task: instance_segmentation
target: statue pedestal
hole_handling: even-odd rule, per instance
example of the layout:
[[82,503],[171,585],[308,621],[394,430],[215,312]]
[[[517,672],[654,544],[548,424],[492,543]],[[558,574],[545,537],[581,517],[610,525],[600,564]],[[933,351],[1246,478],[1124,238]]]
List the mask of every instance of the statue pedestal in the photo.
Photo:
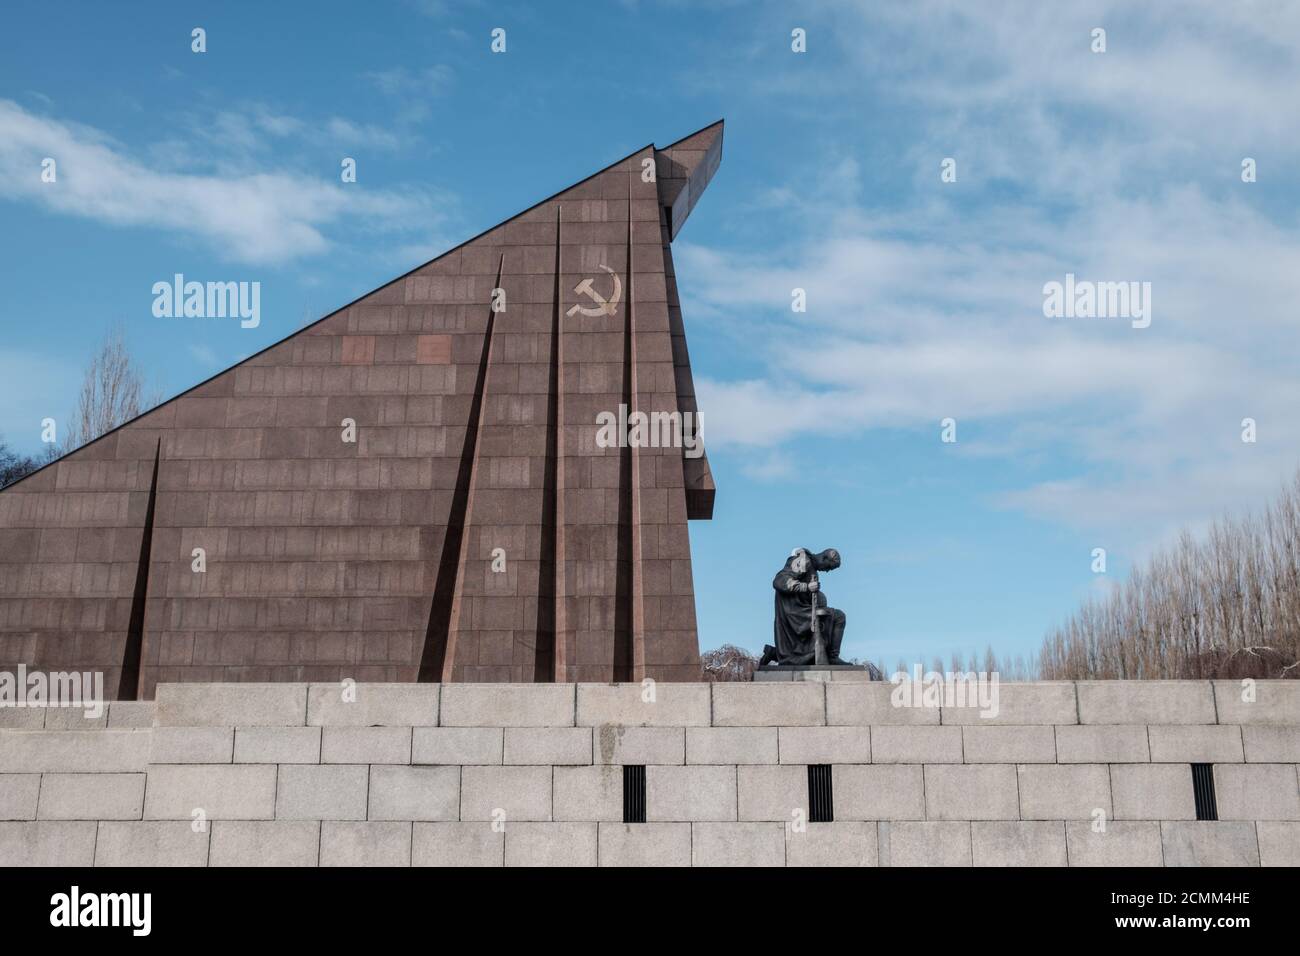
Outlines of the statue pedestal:
[[754,681],[870,681],[874,679],[868,666],[864,665],[770,665],[754,669]]

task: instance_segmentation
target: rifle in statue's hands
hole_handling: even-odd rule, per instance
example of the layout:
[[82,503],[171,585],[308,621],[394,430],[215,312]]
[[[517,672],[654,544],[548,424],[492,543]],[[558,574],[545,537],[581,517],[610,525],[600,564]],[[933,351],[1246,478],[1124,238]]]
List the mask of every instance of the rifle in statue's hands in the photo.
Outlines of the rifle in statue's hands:
[[812,633],[814,648],[814,665],[821,666],[827,664],[826,646],[820,630],[820,608],[818,598],[820,591],[820,584],[818,572],[809,555],[809,564],[811,571],[811,576],[808,586],[810,598],[812,625]]

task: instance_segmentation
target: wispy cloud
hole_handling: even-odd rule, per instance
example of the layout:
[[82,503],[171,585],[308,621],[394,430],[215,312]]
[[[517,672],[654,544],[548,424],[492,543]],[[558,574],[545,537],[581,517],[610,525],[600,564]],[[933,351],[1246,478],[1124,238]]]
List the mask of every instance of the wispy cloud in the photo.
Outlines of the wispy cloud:
[[435,65],[427,68],[413,69],[402,66],[366,73],[365,78],[371,82],[382,92],[388,95],[410,95],[433,96],[445,93],[453,75],[450,67],[443,65]]
[[446,94],[454,79],[454,71],[444,63],[416,69],[401,66],[367,73],[362,76],[397,104],[397,119],[400,124],[415,124],[427,118],[432,113],[431,100]]
[[400,148],[403,140],[395,131],[379,124],[358,122],[338,116],[310,120],[280,112],[260,103],[253,103],[241,108],[223,109],[214,115],[194,114],[185,118],[190,140],[218,150],[216,158],[227,159],[231,156],[262,156],[282,152],[290,139],[294,145],[332,146],[343,149],[361,146],[371,150],[390,152]]
[[[118,226],[157,228],[203,241],[225,258],[245,263],[276,264],[321,254],[331,247],[330,231],[345,224],[372,233],[427,229],[441,218],[445,197],[427,191],[359,188],[285,168],[265,169],[236,155],[219,174],[158,167],[136,158],[122,145],[95,128],[38,115],[9,100],[0,100],[0,198],[37,203],[59,212]],[[252,147],[260,133],[288,134],[295,121],[267,114],[251,121],[226,114],[221,127],[238,146]],[[47,156],[57,162],[57,183],[42,182],[41,163]],[[364,136],[364,130],[342,127],[339,131]]]
[[187,346],[187,350],[191,356],[197,363],[206,368],[216,368],[221,367],[221,362],[214,350],[209,346],[205,344],[191,344]]
[[[1300,12],[1277,10],[1293,29],[1264,27],[1265,17],[1222,5],[1190,4],[1180,31],[1157,30],[1155,11],[1098,3],[1078,10],[1019,3],[1000,18],[956,2],[901,5],[829,6],[859,21],[853,30],[825,30],[813,36],[839,48],[838,68],[809,71],[807,82],[882,91],[915,111],[916,139],[902,148],[916,171],[888,195],[862,196],[863,171],[853,158],[823,156],[751,198],[756,222],[778,222],[776,233],[724,249],[679,245],[675,254],[690,313],[733,333],[739,353],[758,360],[755,373],[697,378],[712,444],[755,448],[765,460],[800,435],[856,436],[880,428],[939,433],[939,419],[952,416],[964,427],[961,453],[1020,460],[1049,453],[1059,476],[1001,495],[995,504],[1070,525],[1147,535],[1267,496],[1300,458],[1300,388],[1293,371],[1300,362],[1300,223],[1258,199],[1238,177],[1240,158],[1259,154],[1290,168],[1298,140],[1281,120],[1300,71],[1293,43]],[[1123,319],[1044,319],[1041,287],[1070,273],[1089,280],[1152,282],[1155,318],[1150,329],[1135,330]],[[769,75],[787,93],[802,84],[797,64]],[[939,160],[957,156],[959,183],[940,184]],[[1240,422],[1247,416],[1261,422],[1258,443],[1242,443]],[[1088,51],[1093,26],[1108,27],[1108,53]],[[808,313],[790,312],[793,288],[807,291]]]

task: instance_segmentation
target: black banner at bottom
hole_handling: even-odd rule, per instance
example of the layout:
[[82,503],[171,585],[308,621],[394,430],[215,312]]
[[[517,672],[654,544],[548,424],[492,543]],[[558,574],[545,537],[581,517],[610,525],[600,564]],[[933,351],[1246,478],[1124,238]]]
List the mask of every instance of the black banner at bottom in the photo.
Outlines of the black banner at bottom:
[[983,933],[1049,932],[1057,939],[1113,935],[1199,934],[1215,939],[1294,926],[1294,872],[1286,870],[1189,869],[1029,870],[927,870],[894,868],[877,870],[522,870],[262,870],[60,869],[0,870],[0,930],[8,944],[37,935],[53,940],[75,934],[77,942],[157,940],[214,943],[283,937],[299,942],[400,941],[435,928],[452,939],[465,934],[557,933],[609,940],[608,933],[694,927],[706,935],[765,938],[773,925],[789,929],[837,923],[870,929],[872,939],[924,940],[954,921]]

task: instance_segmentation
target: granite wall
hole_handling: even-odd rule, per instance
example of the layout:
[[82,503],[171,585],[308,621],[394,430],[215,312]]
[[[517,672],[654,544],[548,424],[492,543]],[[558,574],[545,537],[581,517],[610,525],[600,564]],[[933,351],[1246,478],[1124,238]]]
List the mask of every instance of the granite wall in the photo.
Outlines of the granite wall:
[[[889,684],[810,681],[760,684],[176,684],[159,686],[156,703],[114,703],[94,722],[71,710],[0,709],[0,859],[4,865],[815,865],[916,866],[1300,865],[1300,682],[1049,682],[1000,685],[997,717],[982,717],[978,707],[896,707]],[[623,764],[646,766],[646,823],[623,823]],[[809,822],[809,765],[832,766],[833,822]],[[1218,820],[1197,820],[1192,764],[1212,764]]]
[[118,699],[151,699],[156,683],[225,681],[468,681],[697,680],[699,669],[688,519],[711,517],[715,489],[702,447],[600,443],[598,416],[620,410],[677,417],[697,410],[670,244],[721,160],[721,122],[662,149],[645,147],[134,419],[0,492],[0,668],[102,671]]

